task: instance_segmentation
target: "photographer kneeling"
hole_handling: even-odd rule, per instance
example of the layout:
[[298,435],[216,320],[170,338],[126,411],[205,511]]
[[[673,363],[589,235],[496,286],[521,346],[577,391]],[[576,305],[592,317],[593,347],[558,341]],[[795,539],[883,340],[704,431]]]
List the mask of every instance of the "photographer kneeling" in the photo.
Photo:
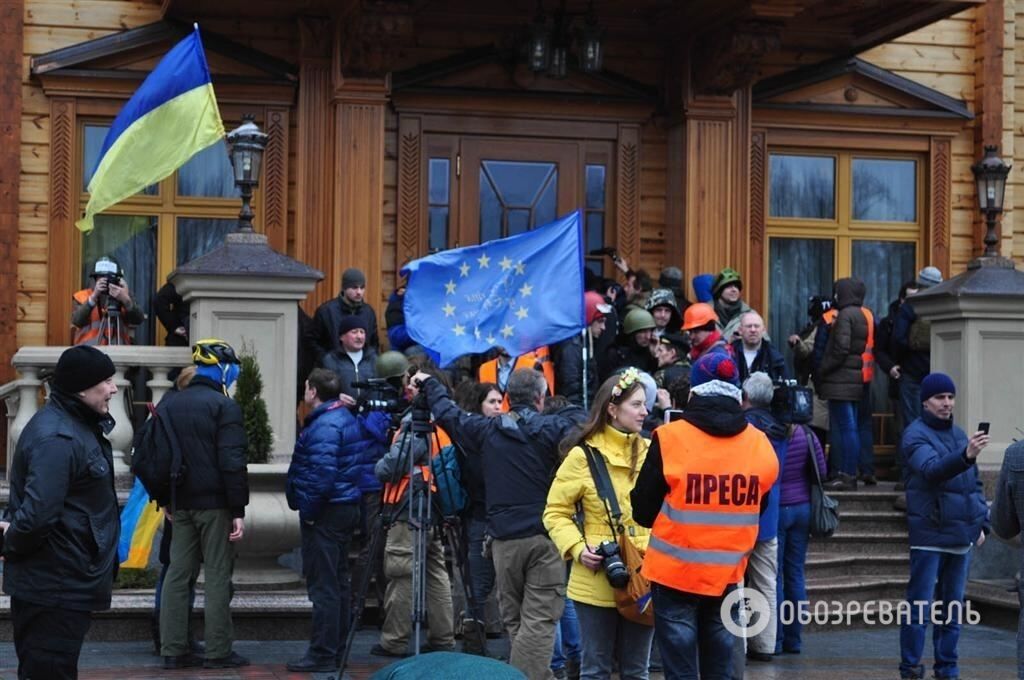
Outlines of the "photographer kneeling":
[[71,323],[75,330],[73,345],[123,345],[132,344],[132,329],[145,321],[145,314],[132,299],[122,271],[116,262],[106,257],[101,257],[96,262],[90,277],[93,281],[92,287],[77,291],[73,296]]
[[[565,438],[560,449],[568,452],[557,473],[548,495],[544,523],[561,556],[573,560],[567,594],[574,601],[579,621],[582,643],[581,678],[610,678],[616,665],[623,680],[646,679],[654,627],[626,619],[617,608],[614,588],[624,588],[629,578],[617,541],[629,541],[641,551],[646,549],[651,530],[638,526],[632,518],[629,494],[646,456],[649,442],[640,433],[647,412],[643,385],[635,368],[607,379],[597,393],[589,418],[580,432]],[[602,458],[621,516],[614,517],[614,509],[606,508],[588,461],[588,454]],[[581,504],[583,514],[583,528],[574,523],[574,515]]]

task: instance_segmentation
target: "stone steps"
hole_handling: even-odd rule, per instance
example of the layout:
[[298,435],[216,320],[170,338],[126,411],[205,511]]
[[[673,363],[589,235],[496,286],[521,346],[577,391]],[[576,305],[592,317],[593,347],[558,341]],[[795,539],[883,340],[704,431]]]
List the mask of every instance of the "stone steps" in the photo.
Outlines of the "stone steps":
[[899,576],[906,579],[909,572],[909,554],[905,552],[898,554],[859,555],[831,552],[823,549],[819,552],[809,552],[805,565],[806,574],[810,577],[819,578],[839,578],[853,576]]

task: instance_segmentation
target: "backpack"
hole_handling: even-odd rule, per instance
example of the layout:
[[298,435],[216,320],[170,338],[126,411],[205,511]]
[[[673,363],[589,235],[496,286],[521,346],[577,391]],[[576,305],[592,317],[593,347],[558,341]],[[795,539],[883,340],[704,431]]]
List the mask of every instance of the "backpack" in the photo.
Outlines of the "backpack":
[[131,455],[131,471],[142,484],[149,496],[161,507],[169,507],[173,513],[175,505],[176,487],[183,483],[185,470],[181,450],[176,433],[165,416],[156,409],[152,409],[151,417],[147,419],[136,434]]
[[467,507],[469,498],[461,480],[461,469],[455,445],[450,444],[441,448],[437,455],[431,458],[431,472],[436,489],[435,498],[443,516],[450,517],[458,515]]

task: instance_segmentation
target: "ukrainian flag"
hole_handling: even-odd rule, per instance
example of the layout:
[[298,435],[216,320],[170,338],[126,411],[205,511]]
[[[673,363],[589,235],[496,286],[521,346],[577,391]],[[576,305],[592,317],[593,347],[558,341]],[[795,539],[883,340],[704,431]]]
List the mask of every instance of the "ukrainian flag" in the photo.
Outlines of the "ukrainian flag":
[[193,33],[179,43],[165,56],[119,113],[106,137],[94,172],[87,188],[90,193],[85,216],[75,224],[84,232],[93,230],[93,216],[165,178],[187,162],[193,155],[222,139],[225,134],[197,26]]
[[118,559],[122,568],[145,568],[148,564],[155,535],[163,519],[163,511],[159,509],[155,501],[151,501],[141,482],[137,478],[121,515],[121,531],[118,549]]

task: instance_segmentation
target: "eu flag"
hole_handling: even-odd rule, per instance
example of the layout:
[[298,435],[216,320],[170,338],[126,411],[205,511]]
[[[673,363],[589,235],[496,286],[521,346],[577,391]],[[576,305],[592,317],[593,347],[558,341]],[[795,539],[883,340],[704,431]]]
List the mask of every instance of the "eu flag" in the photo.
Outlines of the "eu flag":
[[582,222],[579,211],[523,234],[478,245],[441,252],[409,263],[401,272],[409,277],[404,302],[406,327],[414,340],[439,355],[442,367],[466,353],[482,353],[499,345],[515,356],[574,335],[584,327],[584,296]]

